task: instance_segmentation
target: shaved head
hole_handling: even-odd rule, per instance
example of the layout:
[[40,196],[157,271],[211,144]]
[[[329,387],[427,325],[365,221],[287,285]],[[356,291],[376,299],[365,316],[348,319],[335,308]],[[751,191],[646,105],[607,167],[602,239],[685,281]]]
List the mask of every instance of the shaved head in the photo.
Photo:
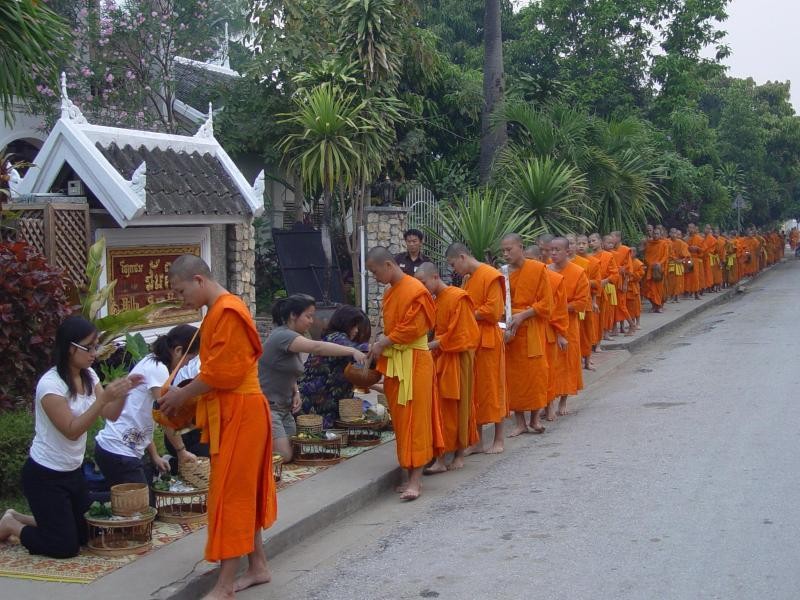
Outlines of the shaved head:
[[431,277],[433,276],[440,277],[440,273],[438,267],[434,264],[430,262],[424,262],[415,269],[415,274],[418,278],[423,277]]
[[552,242],[552,241],[555,237],[554,235],[547,233],[538,236],[537,241],[538,245],[543,246],[541,245],[546,245]]
[[203,259],[193,254],[184,254],[173,261],[169,268],[169,276],[171,280],[180,280],[184,281],[189,280],[195,276],[200,276],[206,278],[211,279],[211,272],[209,267]]
[[469,256],[473,256],[472,253],[466,245],[460,242],[454,242],[449,245],[446,251],[445,257],[448,259],[457,257],[462,255]]
[[523,247],[524,247],[524,243],[522,238],[519,234],[515,233],[508,233],[502,237],[501,242],[509,242],[516,243]]
[[524,248],[524,253],[527,258],[536,258],[540,256],[541,252],[538,246],[534,245],[530,245]]
[[386,247],[380,246],[376,246],[369,250],[366,257],[366,262],[382,263],[387,262],[395,262],[394,256]]
[[569,248],[569,241],[567,238],[563,237],[554,237],[550,242],[551,245],[556,244],[561,245],[565,251]]

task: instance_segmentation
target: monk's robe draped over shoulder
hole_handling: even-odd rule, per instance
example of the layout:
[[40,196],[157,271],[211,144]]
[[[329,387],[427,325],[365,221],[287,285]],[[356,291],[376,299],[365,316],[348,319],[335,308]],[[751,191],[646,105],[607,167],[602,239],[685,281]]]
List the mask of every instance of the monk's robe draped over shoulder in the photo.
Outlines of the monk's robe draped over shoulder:
[[598,328],[597,326],[598,339],[602,339],[603,332],[612,330],[614,326],[615,307],[618,302],[616,291],[616,287],[618,280],[619,269],[613,254],[604,250],[599,250],[594,255],[600,262],[600,280],[609,280],[605,287],[601,289],[598,297],[600,310]]
[[[435,327],[435,307],[433,299],[423,284],[411,276],[405,275],[385,291],[383,302],[384,334],[393,342],[378,362],[377,369],[384,374],[384,390],[387,397],[395,431],[398,462],[402,468],[424,467],[442,449],[441,428],[433,358],[427,347],[427,333]],[[403,352],[411,352],[410,373],[395,363],[387,355],[397,356],[396,361],[401,361]],[[409,383],[408,395],[403,397],[403,387]]]
[[538,410],[547,406],[548,364],[546,354],[546,329],[553,310],[553,296],[545,264],[526,258],[521,267],[510,273],[512,311],[513,315],[533,307],[535,312],[534,316],[522,322],[506,347],[506,378],[510,408],[514,411]]
[[614,322],[622,322],[630,319],[630,315],[627,308],[627,304],[624,299],[629,285],[630,273],[632,270],[632,257],[630,248],[622,244],[612,252],[619,270],[617,287],[618,301],[615,309]]
[[[581,338],[581,352],[583,357],[589,357],[592,351],[592,347],[598,344],[602,337],[599,330],[599,314],[590,308],[587,312],[581,326],[582,333]],[[588,255],[584,257],[588,260],[587,274],[590,284],[592,298],[595,302],[599,302],[600,286],[600,260],[593,256]]]
[[[668,265],[671,253],[671,243],[667,240],[662,239],[656,240],[646,240],[645,247],[645,261],[648,265],[643,292],[644,296],[648,299],[656,306],[660,306],[664,304],[665,283],[664,279],[668,273]],[[664,276],[661,281],[655,281],[653,277],[654,267],[657,263],[661,266],[661,271]]]
[[547,399],[548,403],[555,398],[556,391],[557,366],[560,354],[564,352],[558,347],[557,336],[568,337],[569,321],[566,292],[563,276],[555,271],[548,268],[547,273],[553,293],[553,309],[546,331],[546,350],[548,362]]
[[717,253],[717,240],[713,235],[708,234],[703,238],[704,266],[704,270],[705,284],[706,288],[711,288],[714,284],[714,271],[719,267],[719,257]]
[[480,341],[480,332],[474,314],[474,305],[467,292],[459,288],[448,286],[435,297],[436,312],[435,337],[440,346],[433,352],[439,388],[444,452],[451,452],[477,443],[478,439],[474,402],[474,352]]
[[[589,284],[588,279],[582,269],[573,264],[569,263],[558,273],[563,276],[563,286],[566,298],[566,305],[568,312],[568,327],[566,336],[568,343],[567,350],[558,352],[555,371],[554,390],[554,396],[574,395],[583,388],[580,346],[580,313],[584,312],[591,307]],[[620,295],[619,300],[622,304],[625,300],[624,295]]]
[[637,258],[633,260],[633,268],[631,282],[627,296],[627,301],[629,312],[633,318],[639,318],[641,315],[641,283],[645,275],[644,263]]
[[198,400],[196,421],[202,432],[202,440],[210,444],[211,466],[210,486],[208,498],[208,538],[205,553],[206,560],[215,561],[238,557],[252,552],[256,530],[270,526],[277,517],[276,490],[272,472],[272,437],[269,407],[258,382],[258,360],[262,352],[261,342],[249,311],[239,297],[226,293],[211,306],[203,323],[199,350],[201,365],[199,378],[214,389]]
[[693,267],[692,271],[685,274],[685,288],[688,293],[697,293],[706,288],[705,281],[705,267],[704,269],[705,254],[703,250],[703,238],[695,232],[687,241],[691,255]]
[[686,263],[691,257],[687,244],[682,239],[678,238],[670,241],[671,247],[671,252],[667,282],[667,296],[674,296],[683,294],[685,290],[685,283],[686,271],[685,267]]
[[480,333],[480,342],[475,354],[475,377],[474,382],[475,392],[476,420],[478,425],[501,422],[509,413],[505,376],[505,347],[502,331],[497,324],[504,318],[505,295],[504,277],[497,269],[482,263],[470,276],[464,285],[465,290],[473,301]]

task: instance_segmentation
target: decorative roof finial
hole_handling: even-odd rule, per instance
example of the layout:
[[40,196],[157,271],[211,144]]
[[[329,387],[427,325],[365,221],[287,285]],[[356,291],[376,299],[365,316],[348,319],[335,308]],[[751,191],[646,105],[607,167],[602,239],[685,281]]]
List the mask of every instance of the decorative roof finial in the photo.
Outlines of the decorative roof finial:
[[67,89],[67,81],[65,72],[62,72],[60,78],[61,106],[61,119],[78,124],[86,124],[87,121],[77,106],[69,99]]
[[213,123],[213,107],[211,102],[209,102],[209,108],[207,120],[205,122],[194,136],[196,138],[203,138],[212,139],[214,138]]

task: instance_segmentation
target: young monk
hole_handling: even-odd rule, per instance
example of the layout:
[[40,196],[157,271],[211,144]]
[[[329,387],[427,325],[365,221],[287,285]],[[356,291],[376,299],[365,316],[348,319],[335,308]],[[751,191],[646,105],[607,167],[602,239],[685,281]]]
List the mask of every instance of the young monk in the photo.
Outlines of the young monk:
[[[162,412],[168,416],[175,413],[190,398],[199,397],[195,422],[203,430],[202,441],[209,443],[211,463],[211,480],[208,498],[208,538],[205,551],[205,560],[222,562],[215,588],[204,598],[211,599],[233,598],[236,591],[271,581],[271,575],[263,549],[261,531],[275,521],[277,514],[276,490],[272,470],[271,413],[258,381],[258,360],[262,352],[261,342],[252,318],[245,304],[214,280],[207,264],[195,255],[183,255],[173,262],[169,270],[170,285],[188,309],[209,308],[203,323],[199,353],[201,366],[199,375],[186,387],[169,389],[159,400]],[[248,556],[248,569],[237,581],[236,576],[240,558],[243,554]]]
[[638,257],[638,251],[635,247],[631,247],[631,252],[633,267],[631,281],[626,298],[629,312],[638,330],[640,328],[641,308],[641,281],[643,280],[645,273],[644,263]]
[[[434,358],[439,397],[444,450],[436,459],[433,465],[425,470],[423,474],[433,474],[462,468],[464,464],[464,451],[478,441],[477,426],[475,418],[473,386],[474,354],[480,339],[480,333],[474,313],[474,306],[467,292],[462,289],[447,285],[441,280],[438,266],[426,261],[417,267],[415,276],[434,297],[436,310],[434,337],[428,344]],[[454,453],[452,462],[448,465],[445,461],[445,453]]]
[[511,290],[512,319],[505,333],[506,347],[506,377],[510,409],[514,411],[516,424],[510,438],[529,431],[524,412],[530,411],[530,428],[533,433],[542,434],[545,430],[540,421],[540,412],[547,406],[548,364],[545,352],[546,344],[546,328],[553,309],[553,297],[545,265],[525,258],[522,240],[518,234],[507,234],[501,241],[503,256],[508,265]]
[[704,230],[704,235],[702,247],[705,258],[704,263],[704,268],[706,291],[711,292],[719,291],[715,284],[715,272],[718,268],[719,264],[719,257],[717,254],[717,241],[712,232],[713,228],[710,224],[706,224]]
[[651,303],[653,313],[663,313],[664,295],[664,280],[668,271],[668,267],[671,251],[671,243],[663,238],[663,229],[660,225],[654,228],[652,237],[645,242],[645,260],[647,267],[644,284],[643,294]]
[[551,243],[551,257],[552,263],[548,268],[562,275],[568,315],[567,344],[566,351],[558,353],[555,386],[555,392],[559,397],[558,416],[568,415],[567,399],[569,395],[576,395],[583,387],[580,350],[580,316],[591,308],[589,281],[584,271],[569,260],[568,251],[569,242],[566,238],[557,237]]
[[589,236],[589,242],[594,251],[594,255],[600,260],[601,270],[601,297],[603,301],[600,305],[600,327],[602,339],[610,340],[613,336],[613,324],[616,306],[618,301],[616,288],[619,270],[614,256],[610,251],[613,247],[613,239],[609,236],[601,237],[597,232]]
[[579,234],[576,238],[576,255],[588,261],[587,275],[590,282],[592,301],[592,310],[587,312],[581,328],[581,354],[583,358],[584,369],[594,370],[591,358],[592,351],[598,348],[600,340],[597,336],[597,322],[599,318],[600,309],[598,299],[601,292],[600,281],[600,261],[595,256],[588,254],[589,245],[587,236]]
[[689,223],[687,227],[688,235],[687,243],[691,256],[691,269],[686,272],[685,282],[686,290],[689,294],[693,294],[695,299],[699,300],[702,292],[705,287],[705,281],[704,264],[705,258],[703,248],[703,238],[699,234],[697,226],[693,223]]
[[[480,341],[475,353],[475,377],[474,381],[476,416],[480,439],[476,445],[467,449],[465,455],[481,452],[500,453],[504,451],[504,421],[509,413],[507,398],[505,372],[505,347],[502,331],[499,324],[504,318],[505,294],[504,277],[498,270],[475,259],[468,248],[463,243],[453,243],[446,249],[446,258],[451,268],[461,276],[469,276],[463,286],[475,305],[475,316],[480,332]],[[483,438],[483,428],[484,424],[494,424],[494,440],[490,450],[485,450]]]
[[671,228],[670,233],[671,254],[670,257],[667,282],[667,297],[674,303],[678,303],[680,298],[685,292],[685,265],[691,256],[687,244],[682,238],[681,231],[676,228]]
[[[556,386],[558,355],[566,353],[568,344],[567,333],[569,322],[566,294],[562,275],[548,268],[546,272],[548,277],[553,295],[553,310],[546,328],[546,343],[545,354],[548,362],[547,405],[545,412],[545,419],[551,422],[555,420],[555,399],[557,395]],[[549,259],[549,250],[546,256],[539,246],[532,246],[527,248],[525,254],[526,258],[543,263]]]
[[[622,243],[622,235],[621,231],[613,231],[610,235],[613,242],[613,248],[611,251],[615,258],[619,270],[618,277],[619,287],[618,292],[619,296],[614,316],[614,325],[612,329],[616,330],[618,325],[620,335],[624,333],[627,337],[633,335],[635,331],[635,327],[629,314],[625,300],[630,278],[630,273],[633,267],[631,256],[631,249]],[[625,332],[625,323],[629,326]]]
[[443,448],[437,393],[435,389],[435,368],[433,358],[428,348],[428,332],[435,327],[436,310],[432,296],[418,280],[408,275],[398,266],[393,255],[384,247],[377,246],[367,253],[366,266],[379,283],[389,285],[384,294],[383,305],[384,332],[370,348],[369,358],[377,361],[377,370],[384,374],[384,390],[387,397],[395,431],[398,462],[407,472],[408,482],[399,488],[401,500],[412,501],[420,497],[423,469]]

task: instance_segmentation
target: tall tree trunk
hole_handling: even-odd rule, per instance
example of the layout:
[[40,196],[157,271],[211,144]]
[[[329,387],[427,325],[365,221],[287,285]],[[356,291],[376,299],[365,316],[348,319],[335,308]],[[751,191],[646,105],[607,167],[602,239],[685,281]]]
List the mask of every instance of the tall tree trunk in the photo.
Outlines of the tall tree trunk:
[[507,131],[505,125],[491,127],[491,116],[498,103],[502,101],[504,94],[504,73],[502,49],[501,14],[501,0],[485,0],[484,31],[484,58],[483,81],[484,103],[481,118],[481,134],[479,167],[481,183],[486,183],[490,179],[492,166],[496,153],[507,142]]

